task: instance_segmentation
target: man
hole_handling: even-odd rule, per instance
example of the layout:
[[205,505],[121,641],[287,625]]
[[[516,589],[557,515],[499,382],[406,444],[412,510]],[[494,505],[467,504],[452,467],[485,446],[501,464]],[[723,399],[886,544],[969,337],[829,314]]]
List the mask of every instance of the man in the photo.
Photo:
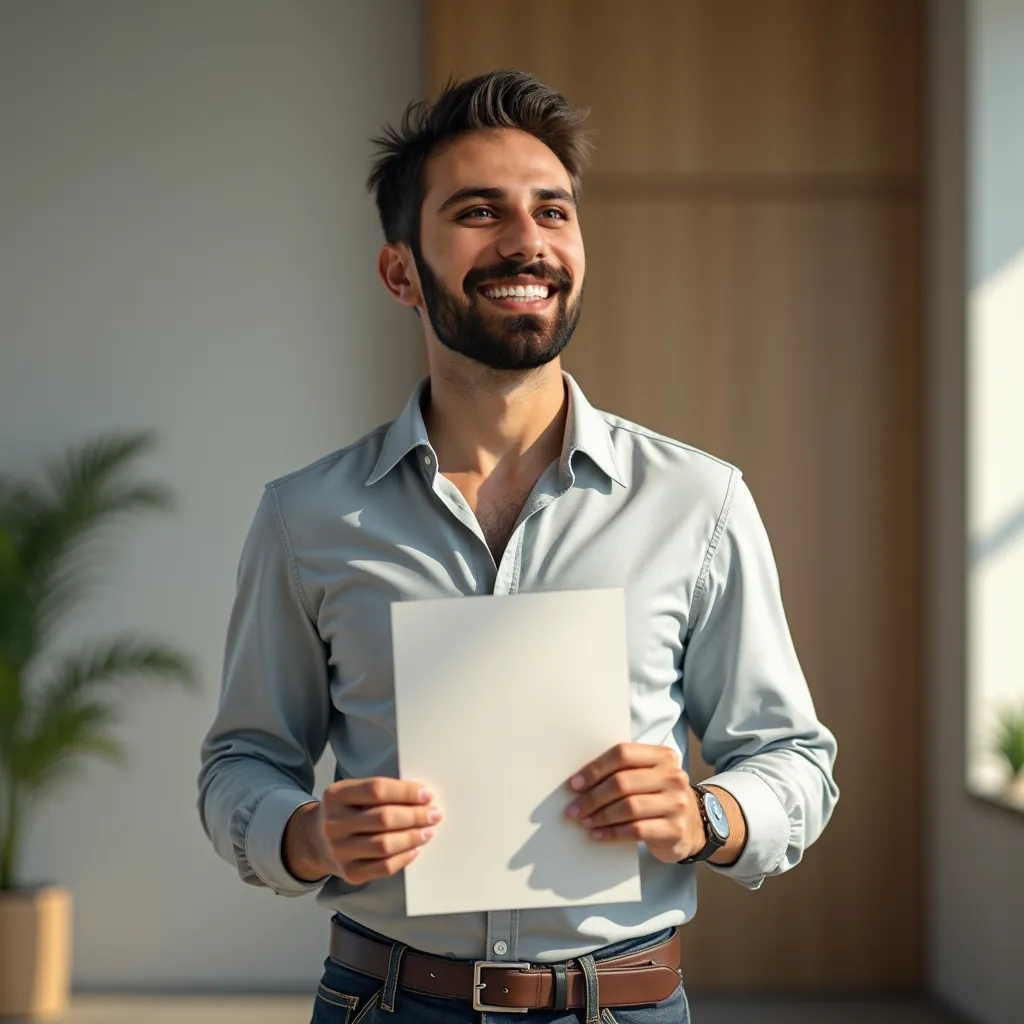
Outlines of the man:
[[[199,809],[208,837],[246,881],[291,896],[313,891],[333,912],[330,950],[313,1010],[316,1022],[510,1021],[657,1024],[688,1020],[676,932],[696,910],[696,865],[702,861],[751,890],[795,865],[828,822],[839,795],[832,777],[836,740],[818,720],[789,635],[769,541],[739,469],[593,407],[558,361],[580,317],[586,264],[577,210],[586,145],[582,114],[526,73],[502,71],[449,87],[433,106],[414,105],[382,140],[371,180],[387,241],[378,260],[387,291],[421,318],[430,371],[396,422],[266,487],[244,548],[228,638],[221,706],[203,746]],[[639,903],[407,918],[401,873],[445,821],[426,780],[398,780],[389,609],[394,600],[622,586],[627,600],[633,736],[566,779],[566,813],[598,843],[639,843],[643,898]],[[698,787],[688,777],[687,723],[717,773]],[[315,764],[329,741],[337,761],[336,782],[312,797]],[[498,752],[493,764],[467,765],[467,771],[516,772]]]

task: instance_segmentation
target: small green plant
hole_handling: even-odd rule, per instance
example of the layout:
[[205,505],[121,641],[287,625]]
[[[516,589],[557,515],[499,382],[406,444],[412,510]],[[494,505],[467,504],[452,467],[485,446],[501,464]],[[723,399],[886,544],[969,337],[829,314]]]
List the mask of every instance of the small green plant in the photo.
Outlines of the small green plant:
[[1014,778],[1024,773],[1024,703],[1019,706],[1007,706],[997,714],[994,749],[1007,763]]
[[72,449],[48,469],[41,484],[0,477],[0,795],[0,892],[15,888],[15,868],[27,814],[42,793],[70,774],[84,755],[120,761],[125,751],[110,733],[118,715],[113,687],[142,677],[169,680],[193,689],[198,681],[190,659],[171,647],[128,634],[59,657],[53,648],[68,617],[89,591],[99,552],[94,543],[103,528],[134,512],[170,508],[173,498],[164,486],[151,482],[132,482],[125,477],[131,463],[153,444],[149,433],[107,435]]

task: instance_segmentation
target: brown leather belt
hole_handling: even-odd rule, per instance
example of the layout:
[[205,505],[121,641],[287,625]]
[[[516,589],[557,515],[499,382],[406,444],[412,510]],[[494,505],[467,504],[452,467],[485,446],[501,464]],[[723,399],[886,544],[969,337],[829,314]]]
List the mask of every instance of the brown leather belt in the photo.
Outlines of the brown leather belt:
[[[513,964],[493,961],[459,962],[406,949],[400,959],[397,987],[429,995],[471,1002],[475,1009],[510,1012],[537,1009],[576,1009],[585,1006],[586,983],[583,971],[573,961],[555,965]],[[600,1005],[611,1007],[650,1005],[669,998],[680,983],[680,943],[677,929],[667,941],[639,952],[596,962]],[[384,982],[388,976],[393,944],[364,937],[345,928],[332,918],[330,957],[341,965]]]

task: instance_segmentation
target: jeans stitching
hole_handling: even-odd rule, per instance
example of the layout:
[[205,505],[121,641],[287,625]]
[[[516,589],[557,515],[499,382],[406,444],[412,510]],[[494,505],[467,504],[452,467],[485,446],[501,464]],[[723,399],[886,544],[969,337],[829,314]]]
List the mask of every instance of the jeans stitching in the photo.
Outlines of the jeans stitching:
[[599,1003],[599,986],[596,966],[593,956],[588,955],[579,958],[578,963],[584,975],[586,988],[585,1001],[586,1024],[602,1024]]
[[351,1024],[360,1024],[367,1016],[379,1003],[382,991],[378,991],[357,1014],[355,1018],[351,1021]]
[[338,991],[330,988],[322,983],[318,984],[318,993],[325,1001],[334,1004],[332,1005],[346,1006],[351,1009],[358,1003],[358,998]]
[[392,947],[389,959],[389,965],[380,1003],[382,1011],[393,1013],[395,1009],[395,1003],[398,985],[398,979],[402,957],[407,947],[400,943],[395,943]]

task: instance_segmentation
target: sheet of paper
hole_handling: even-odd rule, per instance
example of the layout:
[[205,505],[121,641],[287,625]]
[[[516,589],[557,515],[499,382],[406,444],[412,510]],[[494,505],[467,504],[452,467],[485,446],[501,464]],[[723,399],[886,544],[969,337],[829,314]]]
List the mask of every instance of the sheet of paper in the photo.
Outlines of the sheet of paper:
[[573,795],[566,782],[582,766],[617,743],[630,740],[629,680],[623,591],[603,589],[393,603],[392,616],[399,763],[402,778],[423,781],[433,789],[446,817],[420,855],[405,871],[406,911],[409,916],[638,901],[641,897],[638,850],[635,844],[600,844],[588,839],[583,828],[563,815]]

